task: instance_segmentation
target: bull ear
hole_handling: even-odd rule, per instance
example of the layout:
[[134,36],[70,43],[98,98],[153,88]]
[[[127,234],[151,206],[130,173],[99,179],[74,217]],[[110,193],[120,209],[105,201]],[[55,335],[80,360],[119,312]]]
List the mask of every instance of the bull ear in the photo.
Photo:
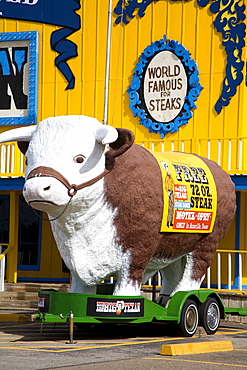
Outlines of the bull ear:
[[25,155],[27,151],[29,144],[29,142],[25,141],[18,141],[17,144],[19,149],[22,153],[23,154]]
[[118,133],[118,137],[116,141],[111,143],[110,145],[110,149],[105,155],[106,160],[106,164],[105,165],[106,169],[111,170],[113,167],[115,162],[115,158],[121,155],[127,151],[132,145],[134,142],[134,135],[132,131],[125,129],[120,128],[116,129]]
[[25,154],[27,150],[30,141],[33,133],[36,129],[37,126],[26,126],[28,127],[24,127],[6,131],[1,134],[0,135],[0,143],[15,141],[19,142],[18,143],[18,146],[22,153]]
[[103,125],[96,129],[95,134],[96,140],[100,143],[104,145],[109,144],[116,141],[118,137],[118,133],[116,129],[114,127],[106,125]]

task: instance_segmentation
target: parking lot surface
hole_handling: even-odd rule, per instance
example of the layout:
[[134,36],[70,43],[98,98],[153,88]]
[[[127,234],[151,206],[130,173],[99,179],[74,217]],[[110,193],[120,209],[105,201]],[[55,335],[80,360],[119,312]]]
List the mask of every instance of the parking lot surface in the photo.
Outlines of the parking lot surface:
[[[99,325],[92,328],[74,329],[73,344],[69,335],[69,325],[62,323],[56,324],[46,323],[42,325],[37,322],[10,322],[0,322],[0,368],[5,370],[16,369],[20,370],[25,369],[40,370],[47,369],[99,369],[103,370],[114,369],[180,369],[242,369],[247,368],[247,325],[230,323],[223,321],[217,333],[212,336],[207,336],[200,329],[193,338],[179,338],[174,336],[172,328],[163,324],[127,325],[109,326]],[[213,352],[209,353],[177,356],[160,356],[161,345],[176,343],[192,343],[202,341],[211,341]],[[213,343],[226,340],[232,342],[234,351],[222,352],[216,352],[217,348]]]

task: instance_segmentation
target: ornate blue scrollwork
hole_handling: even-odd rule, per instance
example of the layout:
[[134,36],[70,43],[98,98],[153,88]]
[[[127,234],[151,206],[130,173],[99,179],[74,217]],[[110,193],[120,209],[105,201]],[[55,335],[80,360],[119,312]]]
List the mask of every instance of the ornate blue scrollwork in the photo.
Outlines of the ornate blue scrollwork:
[[[225,73],[225,77],[223,81],[221,94],[215,105],[215,109],[218,114],[221,112],[223,106],[227,106],[230,102],[231,98],[236,94],[236,89],[243,79],[243,73],[244,63],[242,60],[242,51],[245,44],[245,31],[246,27],[243,22],[246,17],[244,13],[245,7],[241,0],[215,0],[209,7],[210,12],[217,15],[213,23],[217,31],[222,34],[222,44],[224,47],[226,52],[227,58]],[[155,3],[160,0],[128,0],[119,0],[114,11],[118,16],[115,22],[117,25],[121,22],[127,24],[134,18],[136,14],[140,17],[143,17],[147,8],[152,2]],[[205,7],[209,4],[209,0],[196,0],[198,5],[201,7]],[[186,0],[171,0],[174,1],[188,1]]]
[[128,1],[124,0],[119,0],[114,10],[115,14],[120,16],[116,19],[115,23],[118,24],[121,22],[128,24],[130,21],[132,19],[136,16],[133,14],[136,9],[140,9],[138,11],[138,16],[142,17],[145,15],[145,11],[148,6],[153,2],[157,2],[160,0],[145,0],[141,2],[138,0],[132,0]]
[[221,33],[223,39],[222,44],[225,48],[227,57],[226,72],[226,76],[223,82],[222,92],[218,100],[215,105],[215,109],[218,114],[221,112],[223,106],[227,106],[229,104],[230,100],[236,93],[236,87],[243,81],[243,75],[242,71],[245,63],[242,60],[242,50],[245,45],[244,36],[245,38],[245,24],[241,23],[245,18],[244,12],[245,8],[245,5],[240,5],[240,1],[232,0],[218,0],[210,5],[210,11],[213,13],[218,13],[214,22],[214,25],[217,31]]
[[[149,132],[159,133],[162,139],[168,133],[173,133],[177,131],[181,125],[187,124],[192,115],[191,110],[196,108],[195,102],[199,95],[202,88],[199,81],[197,66],[194,60],[190,59],[190,54],[186,48],[176,41],[172,40],[166,41],[166,35],[164,38],[158,41],[153,42],[151,45],[147,46],[141,55],[135,68],[131,84],[127,91],[128,91],[130,103],[130,107],[133,113],[134,117],[139,117],[140,123],[149,130]],[[178,57],[186,68],[187,72],[188,82],[187,94],[184,99],[184,105],[179,115],[173,120],[171,122],[165,123],[154,121],[150,118],[146,111],[140,106],[142,102],[140,99],[140,89],[144,76],[144,71],[151,58],[163,50],[171,51]]]

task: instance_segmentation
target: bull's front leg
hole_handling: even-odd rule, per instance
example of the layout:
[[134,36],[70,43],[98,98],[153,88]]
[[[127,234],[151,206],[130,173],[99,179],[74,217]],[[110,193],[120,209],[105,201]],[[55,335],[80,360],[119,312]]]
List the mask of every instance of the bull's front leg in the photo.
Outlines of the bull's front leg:
[[138,280],[131,276],[130,271],[131,258],[131,254],[129,252],[125,252],[123,256],[122,257],[122,266],[120,270],[117,274],[118,279],[114,289],[113,295],[130,296],[138,296],[142,293],[140,293],[141,287],[141,281],[140,279]]
[[72,272],[71,273],[72,282],[70,290],[71,293],[94,294],[96,294],[96,291],[97,285],[87,285],[83,284],[81,280],[78,276],[78,275]]

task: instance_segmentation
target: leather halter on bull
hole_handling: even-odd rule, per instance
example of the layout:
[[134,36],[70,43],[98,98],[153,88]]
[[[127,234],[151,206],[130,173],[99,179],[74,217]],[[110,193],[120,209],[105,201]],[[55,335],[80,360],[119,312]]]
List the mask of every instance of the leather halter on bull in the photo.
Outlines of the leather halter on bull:
[[69,182],[62,174],[55,170],[50,167],[40,166],[31,171],[28,176],[27,180],[37,177],[52,177],[56,179],[62,183],[68,190],[68,194],[71,198],[72,197],[77,193],[77,191],[92,185],[101,179],[111,171],[106,169],[101,174],[90,180],[84,183],[78,184],[80,185],[72,184],[72,186]]

